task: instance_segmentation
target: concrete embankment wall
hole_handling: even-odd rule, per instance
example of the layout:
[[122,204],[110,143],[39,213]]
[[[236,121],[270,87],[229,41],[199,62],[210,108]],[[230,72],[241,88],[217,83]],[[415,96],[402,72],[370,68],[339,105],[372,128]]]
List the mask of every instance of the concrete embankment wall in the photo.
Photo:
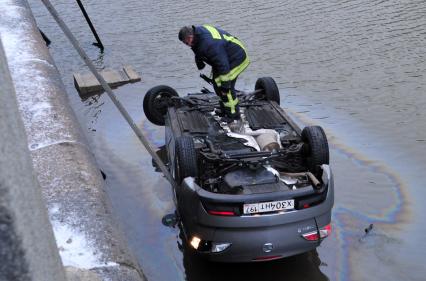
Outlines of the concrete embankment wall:
[[16,101],[14,89],[0,39],[0,180],[0,280],[30,280],[65,281],[65,275],[58,252],[42,195],[40,187],[34,173],[31,159],[27,144],[25,131]]
[[[43,197],[46,203],[51,224],[46,220],[39,220],[36,232],[49,233],[52,225],[61,258],[66,270],[68,280],[145,280],[143,274],[126,245],[111,212],[110,202],[105,190],[105,184],[74,114],[69,105],[64,87],[57,69],[39,32],[27,2],[23,0],[5,0],[0,3],[0,33],[16,95],[17,102],[27,137],[27,147],[25,151],[30,153],[27,158],[31,158],[36,176],[40,184]],[[23,243],[23,252],[32,251],[33,245],[36,249],[40,244]],[[33,195],[21,198],[31,207]],[[23,138],[22,134],[9,136],[18,142]],[[15,169],[17,173],[28,174],[24,167]],[[41,268],[49,266],[47,261],[39,260]],[[15,224],[23,224],[21,220],[16,220]],[[29,280],[51,280],[35,278]]]

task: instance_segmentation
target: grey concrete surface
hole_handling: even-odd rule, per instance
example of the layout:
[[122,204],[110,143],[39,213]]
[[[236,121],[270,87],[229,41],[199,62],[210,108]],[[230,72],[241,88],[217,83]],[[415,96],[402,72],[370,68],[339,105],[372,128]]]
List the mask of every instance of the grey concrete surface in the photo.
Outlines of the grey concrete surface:
[[101,281],[102,279],[95,273],[90,271],[84,270],[78,269],[80,268],[70,267],[65,267],[66,274],[67,278],[68,281]]
[[[35,173],[40,183],[42,192],[48,208],[63,264],[79,269],[66,274],[72,280],[95,280],[83,276],[97,276],[102,280],[131,280],[139,281],[145,279],[141,269],[128,248],[111,212],[110,202],[105,190],[105,184],[73,112],[69,106],[65,90],[59,74],[39,32],[27,2],[23,0],[8,0],[0,4],[0,14],[5,15],[0,18],[0,27],[2,31],[14,30],[12,34],[0,34],[4,37],[8,36],[14,40],[5,45],[5,51],[12,79],[15,87],[16,97],[27,136],[27,140],[34,166]],[[51,231],[51,226],[47,220],[37,226],[47,232]],[[81,249],[75,248],[80,240],[85,246]],[[41,278],[36,280],[51,280]],[[61,241],[65,236],[66,242]],[[63,280],[58,278],[52,280]]]
[[128,65],[127,65],[123,67],[123,70],[129,78],[130,82],[132,83],[136,82],[141,81],[141,79],[140,75],[136,72],[132,66]]
[[14,91],[0,37],[0,178],[0,280],[26,280],[65,281],[65,276],[49,220],[45,203],[42,197],[41,190],[33,170],[31,158],[27,145],[25,130],[19,112]]
[[[137,82],[141,80],[140,76],[137,73],[131,66],[125,66],[122,70],[106,69],[99,72],[108,84],[110,87],[114,88],[128,83],[132,83]],[[74,84],[77,90],[81,94],[86,94],[88,93],[101,91],[104,89],[100,83],[92,73],[74,73],[73,77],[74,79]]]

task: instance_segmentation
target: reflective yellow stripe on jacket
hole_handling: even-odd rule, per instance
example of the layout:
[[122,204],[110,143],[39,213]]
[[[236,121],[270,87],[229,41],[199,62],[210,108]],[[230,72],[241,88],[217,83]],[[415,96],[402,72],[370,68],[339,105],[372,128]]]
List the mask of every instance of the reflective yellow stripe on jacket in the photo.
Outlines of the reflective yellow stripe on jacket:
[[[231,71],[227,73],[219,76],[215,78],[215,82],[219,88],[223,82],[231,81],[235,79],[240,73],[246,69],[250,62],[245,48],[241,41],[236,38],[235,37],[224,34],[223,39],[231,42],[238,45],[245,51],[246,55],[246,57],[244,61],[239,65],[230,70]],[[210,33],[211,34],[213,39],[222,39],[222,37],[219,32],[216,28],[210,25],[203,25]]]
[[203,25],[203,27],[205,27],[211,34],[214,40],[215,39],[222,39],[222,38],[218,30],[214,27],[210,25]]
[[224,82],[231,81],[235,79],[240,73],[246,69],[250,62],[249,58],[248,57],[246,53],[246,57],[244,61],[239,65],[230,70],[231,71],[226,74],[221,75],[215,78],[215,82],[218,87],[220,87],[223,81]]
[[231,114],[234,114],[236,111],[236,106],[237,106],[239,101],[238,98],[233,99],[230,91],[229,90],[227,94],[228,102],[224,103],[224,106],[230,108]]

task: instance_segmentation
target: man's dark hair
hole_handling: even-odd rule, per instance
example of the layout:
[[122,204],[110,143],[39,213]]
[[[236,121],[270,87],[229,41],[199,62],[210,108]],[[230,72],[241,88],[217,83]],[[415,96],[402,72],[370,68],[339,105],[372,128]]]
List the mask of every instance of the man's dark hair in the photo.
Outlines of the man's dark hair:
[[193,27],[191,26],[185,26],[181,28],[179,32],[178,37],[180,41],[185,41],[183,40],[189,36],[189,35],[193,35],[194,34]]

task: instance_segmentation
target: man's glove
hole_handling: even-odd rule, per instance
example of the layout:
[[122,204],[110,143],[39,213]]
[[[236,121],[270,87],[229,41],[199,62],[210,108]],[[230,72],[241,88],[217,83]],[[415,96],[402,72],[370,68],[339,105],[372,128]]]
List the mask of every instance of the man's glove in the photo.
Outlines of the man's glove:
[[197,56],[195,56],[195,62],[197,66],[198,69],[201,70],[205,67],[205,64],[202,59]]

